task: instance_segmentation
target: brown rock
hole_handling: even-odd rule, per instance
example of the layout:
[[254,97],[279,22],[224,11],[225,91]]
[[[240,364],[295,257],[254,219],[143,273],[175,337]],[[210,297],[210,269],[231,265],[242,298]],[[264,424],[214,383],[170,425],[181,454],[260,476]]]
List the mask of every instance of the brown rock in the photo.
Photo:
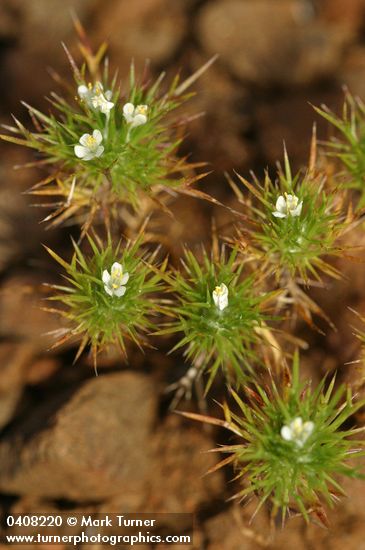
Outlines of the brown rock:
[[34,385],[38,384],[53,375],[57,371],[60,366],[60,364],[55,357],[41,357],[34,360],[29,366],[26,373],[26,380],[27,384]]
[[[67,524],[66,517],[97,514],[98,510],[96,505],[73,506],[69,511],[65,507],[60,507],[54,502],[27,496],[19,499],[6,510],[7,514],[17,517],[19,515],[24,516],[41,515],[54,517],[61,514],[63,520],[61,526],[55,527],[51,525],[42,527],[41,534],[45,536],[54,535],[61,536],[78,534],[79,528],[70,528]],[[14,525],[8,532],[8,534],[17,535],[34,535],[37,529],[31,526],[27,527],[22,525]],[[53,547],[55,546],[43,544],[34,546],[34,548],[42,548]],[[0,528],[0,534],[4,533],[1,527]],[[31,545],[27,548],[33,548]],[[88,548],[85,544],[85,549]],[[23,548],[21,545],[19,548]]]
[[177,512],[195,513],[203,502],[210,503],[217,498],[222,499],[224,488],[223,472],[219,471],[214,474],[205,476],[208,470],[218,462],[219,457],[207,452],[215,446],[211,438],[202,428],[193,425],[187,426],[185,421],[175,416],[170,416],[156,435],[154,445],[156,456],[159,461],[159,465],[151,479],[150,497],[146,504],[146,509],[169,513]]
[[347,53],[345,60],[338,78],[339,82],[345,85],[353,95],[358,96],[364,101],[365,95],[365,84],[363,76],[365,69],[365,49],[363,46],[357,45],[351,48]]
[[262,509],[251,525],[250,520],[258,503],[257,502],[252,506],[236,505],[208,520],[205,525],[205,530],[206,536],[209,542],[207,550],[229,550],[233,549],[242,550],[259,550],[264,547],[267,547],[269,540],[268,536],[270,531],[268,524],[268,520]]
[[[231,170],[233,166],[237,169],[244,164],[250,164],[252,155],[249,145],[243,136],[246,132],[250,131],[252,124],[252,102],[246,90],[234,82],[226,68],[220,64],[218,59],[200,79],[194,85],[195,96],[184,107],[184,113],[187,117],[191,116],[193,120],[188,125],[188,136],[194,138],[194,158],[211,163],[211,167],[217,172]],[[206,61],[206,56],[200,56],[194,55],[192,65],[191,72],[198,70]]]
[[273,98],[270,105],[266,103],[258,106],[257,115],[258,139],[266,162],[275,165],[278,160],[282,163],[283,153],[283,141],[285,143],[293,170],[296,171],[308,162],[313,126],[315,121],[317,125],[317,131],[319,139],[326,139],[328,127],[327,123],[317,115],[311,105],[327,104],[331,108],[337,110],[342,103],[343,95],[339,86],[338,89],[326,91],[295,94],[288,94],[280,98]]
[[[85,383],[48,423],[48,427],[42,427],[45,421],[45,411],[41,411],[30,419],[30,425],[20,427],[18,432],[0,446],[2,468],[0,474],[0,487],[2,491],[23,494],[31,494],[36,497],[66,498],[81,501],[97,501],[120,493],[133,495],[138,494],[143,500],[143,489],[150,470],[151,450],[148,444],[149,433],[155,416],[156,400],[153,386],[148,378],[142,375],[125,372],[93,379]],[[33,429],[33,436],[28,442],[21,436],[25,431],[29,435]]]
[[360,30],[363,24],[365,12],[365,4],[364,0],[346,0],[345,4],[342,0],[322,0],[320,6],[320,12],[323,18],[324,18],[331,22],[334,22],[338,25],[345,26],[354,31]]
[[[278,527],[273,535],[272,543],[267,547],[271,550],[281,550],[284,548],[292,548],[296,550],[304,550],[308,549],[308,545],[304,535],[306,528],[305,520],[301,517],[297,517],[288,520],[283,528]],[[316,530],[321,530],[317,525]],[[314,545],[313,548],[317,548]]]
[[166,514],[164,521],[169,528],[177,532],[190,528],[190,519],[176,516],[177,513],[186,514],[196,514],[202,505],[210,507],[212,502],[224,498],[224,480],[222,470],[207,476],[203,475],[219,460],[215,454],[205,452],[215,446],[213,440],[201,428],[194,425],[186,426],[186,421],[174,415],[169,415],[154,435],[150,443],[153,450],[154,460],[150,465],[149,472],[149,478],[145,496],[142,498],[136,493],[129,495],[123,492],[102,505],[101,511],[117,512],[121,510],[128,512],[149,512]]
[[315,548],[319,550],[327,550],[328,548],[335,550],[341,550],[344,548],[351,550],[365,550],[364,535],[364,518],[365,514],[364,482],[363,480],[346,480],[343,484],[348,496],[341,499],[336,508],[328,513],[330,525],[329,530],[319,529],[318,526],[311,524],[306,527],[305,534],[308,548]]
[[34,354],[34,346],[30,343],[5,343],[0,343],[0,361],[1,367],[0,390],[0,428],[4,427],[12,417],[21,397],[24,384],[26,383],[26,372],[30,362]]
[[63,50],[61,42],[66,42],[70,48],[70,43],[75,41],[75,32],[71,14],[73,9],[82,21],[90,15],[97,0],[90,0],[86,2],[82,0],[64,0],[61,9],[58,0],[40,0],[36,2],[24,2],[20,0],[5,0],[5,9],[12,14],[12,21],[16,20],[16,38],[9,49],[3,63],[3,76],[9,87],[17,91],[13,98],[6,91],[12,112],[21,98],[30,102],[42,102],[43,96],[49,91],[50,79],[46,68],[50,66],[59,70],[62,66],[64,71],[68,70],[68,62]]
[[107,36],[111,54],[118,59],[118,63],[128,67],[132,58],[138,63],[144,63],[147,58],[154,63],[164,63],[173,56],[186,31],[186,18],[183,11],[184,3],[179,0],[172,3],[166,0],[123,0],[109,2],[103,5],[98,16],[97,36],[104,41]]
[[32,280],[27,275],[20,275],[11,277],[5,281],[1,289],[0,296],[0,335],[7,336],[17,337],[24,340],[31,340],[34,347],[43,351],[52,345],[55,341],[55,335],[49,333],[60,329],[60,319],[41,309],[47,305],[45,301],[46,294],[43,290],[43,282],[40,278],[36,280],[33,276]]
[[217,53],[235,75],[243,80],[266,86],[273,83],[282,85],[308,83],[316,79],[332,74],[339,64],[344,45],[350,40],[350,34],[344,29],[338,29],[313,20],[312,16],[298,13],[298,3],[294,0],[283,0],[274,4],[269,0],[227,0],[208,3],[202,10],[198,24],[199,36],[205,50],[211,54]]
[[[0,271],[5,270],[14,262],[20,263],[27,256],[33,255],[34,251],[38,251],[44,238],[44,227],[39,224],[41,214],[29,206],[31,201],[29,196],[22,194],[38,179],[31,179],[37,177],[36,171],[26,170],[14,170],[13,165],[29,162],[32,158],[26,151],[1,141],[0,148],[1,163],[0,168],[0,180],[1,184],[0,195]],[[9,123],[10,115],[7,114],[3,121]]]

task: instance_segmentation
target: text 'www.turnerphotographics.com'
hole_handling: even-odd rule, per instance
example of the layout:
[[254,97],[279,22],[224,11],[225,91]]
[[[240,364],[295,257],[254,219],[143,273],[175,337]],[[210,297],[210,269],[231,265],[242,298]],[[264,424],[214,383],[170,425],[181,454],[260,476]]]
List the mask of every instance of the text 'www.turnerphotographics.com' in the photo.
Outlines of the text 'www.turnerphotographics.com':
[[0,532],[0,541],[9,544],[70,544],[75,546],[81,544],[104,544],[114,546],[118,544],[142,545],[147,543],[191,545],[193,541],[193,516],[188,514],[85,514],[61,513],[56,515],[52,514],[9,515],[4,518]]

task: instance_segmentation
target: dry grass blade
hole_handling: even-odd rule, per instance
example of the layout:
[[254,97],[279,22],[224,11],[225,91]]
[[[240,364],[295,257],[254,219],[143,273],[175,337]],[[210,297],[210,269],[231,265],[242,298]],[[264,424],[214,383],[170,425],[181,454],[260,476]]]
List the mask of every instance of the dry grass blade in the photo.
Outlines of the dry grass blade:
[[175,96],[179,96],[182,94],[198,80],[209,68],[217,59],[219,56],[216,54],[194,73],[183,82],[175,89],[174,94]]
[[235,424],[222,420],[194,413],[185,412],[181,411],[174,411],[175,413],[187,418],[212,425],[222,427],[232,432],[241,437],[242,437],[241,431]]

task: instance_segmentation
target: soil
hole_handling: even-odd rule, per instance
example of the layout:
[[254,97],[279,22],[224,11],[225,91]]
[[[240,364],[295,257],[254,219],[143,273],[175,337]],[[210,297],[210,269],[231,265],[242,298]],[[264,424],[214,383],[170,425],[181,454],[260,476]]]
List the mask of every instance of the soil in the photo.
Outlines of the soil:
[[[296,517],[274,531],[270,527],[268,510],[264,508],[250,521],[257,504],[237,505],[228,500],[235,488],[229,467],[205,477],[204,473],[218,461],[217,455],[205,452],[228,439],[223,432],[207,430],[169,411],[170,398],[163,390],[187,370],[180,356],[165,356],[171,342],[166,341],[162,350],[143,353],[131,347],[128,365],[116,354],[103,357],[97,378],[86,354],[73,366],[74,347],[50,350],[59,321],[41,309],[46,293],[42,283],[55,281],[58,268],[49,260],[41,244],[54,247],[61,255],[70,250],[69,228],[46,231],[39,208],[30,207],[32,199],[24,193],[40,175],[33,169],[13,170],[13,166],[32,161],[32,153],[1,142],[0,183],[0,479],[0,511],[16,513],[54,512],[70,509],[82,512],[175,512],[195,514],[194,550],[227,550],[296,548],[300,550],[365,549],[365,495],[362,481],[346,481],[347,496],[329,514],[330,530]],[[78,14],[94,46],[107,39],[111,67],[118,67],[123,84],[132,56],[140,73],[148,57],[153,76],[164,70],[172,77],[178,70],[185,77],[218,52],[219,58],[195,86],[197,94],[187,106],[187,115],[205,114],[192,120],[183,153],[189,152],[193,161],[207,161],[212,172],[198,187],[230,205],[237,206],[223,173],[236,171],[247,177],[251,168],[260,176],[281,158],[284,140],[295,169],[307,161],[312,125],[316,120],[320,139],[328,136],[327,125],[317,118],[310,104],[325,104],[339,111],[343,100],[342,85],[349,85],[355,94],[365,95],[363,72],[365,65],[365,4],[363,0],[276,0],[274,8],[271,0],[117,0],[84,2],[80,0],[1,0],[0,11],[0,123],[10,124],[10,112],[28,124],[25,108],[19,102],[23,99],[37,108],[48,109],[46,96],[54,86],[47,67],[64,76],[70,72],[61,41],[79,58],[70,9]],[[313,333],[299,323],[298,335],[305,336],[310,345],[303,355],[304,373],[315,381],[325,372],[339,370],[339,379],[351,381],[363,366],[348,364],[359,357],[359,344],[352,334],[356,319],[347,306],[365,314],[364,264],[338,260],[347,280],[330,284],[315,297],[337,326],[337,333],[327,327],[325,336]],[[173,237],[176,258],[183,242],[194,246],[209,241],[212,215],[220,229],[230,222],[228,213],[192,198],[180,197],[172,207],[176,218],[166,221],[166,231]],[[208,410],[218,414],[214,399],[223,396],[219,388],[207,400]],[[348,238],[357,244],[363,244],[362,228]],[[181,408],[197,411],[197,400],[181,404]],[[157,550],[164,546],[143,546]],[[177,525],[167,525],[175,533]]]

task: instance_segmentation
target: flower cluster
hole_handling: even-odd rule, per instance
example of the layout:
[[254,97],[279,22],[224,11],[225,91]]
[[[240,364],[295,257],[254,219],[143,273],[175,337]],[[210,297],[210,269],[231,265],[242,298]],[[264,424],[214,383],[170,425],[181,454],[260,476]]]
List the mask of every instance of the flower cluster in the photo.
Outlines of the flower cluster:
[[[88,106],[105,114],[109,120],[111,110],[115,104],[110,101],[112,94],[111,90],[104,91],[102,83],[98,81],[93,87],[90,83],[88,86],[82,84],[78,88],[78,95]],[[100,157],[104,151],[104,146],[101,145],[103,138],[100,130],[95,129],[92,135],[86,133],[82,135],[79,141],[80,145],[76,145],[74,148],[75,156],[85,161]],[[135,107],[132,103],[126,103],[123,107],[123,115],[129,128],[127,134],[126,141],[130,141],[130,131],[134,128],[146,124],[148,120],[147,115],[148,105],[139,105]]]
[[[15,125],[6,127],[10,134],[0,136],[4,140],[33,149],[39,158],[34,164],[47,165],[51,171],[44,182],[36,182],[29,194],[57,198],[43,206],[53,210],[43,218],[51,227],[65,223],[80,225],[82,238],[97,219],[109,227],[111,222],[123,223],[123,231],[128,225],[141,226],[142,220],[161,208],[167,211],[171,196],[169,189],[184,190],[188,183],[190,193],[194,194],[193,184],[200,176],[194,171],[199,165],[188,162],[187,158],[178,158],[177,151],[181,143],[181,129],[186,119],[177,109],[192,96],[186,91],[208,67],[211,60],[183,82],[176,76],[167,87],[163,81],[164,72],[154,82],[150,79],[140,82],[136,79],[134,66],[131,62],[128,86],[119,89],[117,72],[110,76],[107,59],[102,67],[103,48],[95,54],[81,39],[80,48],[85,61],[80,69],[68,51],[77,91],[63,97],[57,93],[50,93],[52,108],[51,112],[46,114],[26,104],[35,131],[31,131],[16,120]],[[122,216],[121,211],[131,209],[141,220],[136,222],[130,215]],[[68,82],[62,82],[64,90],[71,90]],[[148,212],[142,213],[141,202],[147,206]]]
[[[240,500],[255,495],[260,500],[259,507],[265,502],[270,502],[273,520],[280,511],[283,519],[293,511],[301,512],[308,521],[310,514],[316,515],[320,521],[325,522],[326,514],[323,505],[333,506],[343,492],[337,476],[360,477],[362,472],[350,459],[355,453],[362,454],[364,443],[356,437],[363,429],[346,427],[347,421],[365,404],[365,400],[355,401],[344,385],[334,391],[334,378],[327,388],[324,378],[316,388],[299,380],[299,357],[296,353],[289,385],[287,372],[285,385],[272,380],[270,385],[264,387],[256,382],[254,387],[245,387],[244,400],[233,390],[232,395],[239,412],[233,412],[224,404],[225,421],[189,413],[182,413],[189,418],[225,427],[238,438],[238,443],[216,449],[231,456],[220,462],[221,466],[232,462],[237,478],[242,480],[243,488],[234,496]],[[303,422],[303,417],[312,419]]]
[[[343,235],[357,222],[344,190],[329,187],[325,175],[313,168],[313,157],[309,168],[293,176],[286,150],[284,157],[284,167],[279,167],[277,179],[272,181],[268,173],[262,183],[254,176],[254,184],[239,176],[240,180],[251,193],[244,194],[232,184],[240,202],[244,204],[248,213],[248,222],[237,231],[238,235],[230,240],[233,245],[241,247],[249,257],[252,266],[266,276],[271,289],[274,285],[281,291],[277,301],[278,310],[287,309],[302,317],[308,324],[315,327],[313,316],[320,316],[331,325],[330,319],[307,293],[308,286],[325,284],[323,278],[328,277],[339,279],[341,275],[332,259],[343,254]],[[316,151],[316,142],[314,136],[311,151]]]
[[111,110],[114,106],[114,104],[111,100],[113,94],[111,90],[104,91],[103,86],[101,82],[97,81],[93,87],[90,82],[87,86],[83,84],[78,87],[78,94],[81,100],[85,102],[88,106],[103,113],[108,116]]
[[130,128],[134,128],[146,124],[147,120],[148,105],[139,105],[135,107],[132,103],[126,103],[123,108],[123,114],[126,121],[130,126]]
[[274,216],[278,218],[285,218],[290,216],[295,217],[300,216],[302,209],[303,201],[298,202],[300,201],[295,195],[284,193],[284,196],[282,195],[279,196],[276,202],[276,209],[273,213]]
[[258,292],[255,279],[251,274],[244,275],[243,263],[236,249],[227,254],[223,247],[219,258],[210,258],[205,251],[200,261],[187,249],[183,261],[183,272],[176,270],[169,277],[169,286],[178,303],[169,311],[174,320],[159,334],[172,333],[180,333],[180,339],[173,350],[184,347],[184,354],[188,362],[202,372],[208,369],[210,376],[207,385],[208,389],[220,367],[228,379],[235,381],[243,381],[259,361],[256,343],[260,340],[262,350],[265,343],[259,332],[270,317],[268,313],[271,294]]
[[[96,358],[99,350],[112,345],[119,347],[124,355],[126,351],[126,340],[132,340],[140,345],[145,342],[144,333],[153,327],[151,316],[161,309],[152,296],[160,290],[161,273],[156,266],[152,272],[146,261],[153,262],[153,256],[144,256],[141,250],[141,239],[126,244],[123,250],[120,243],[114,248],[110,241],[106,246],[98,244],[88,237],[88,241],[93,253],[89,256],[85,256],[79,247],[74,243],[75,253],[71,262],[67,263],[53,251],[48,250],[52,257],[66,270],[69,287],[54,285],[53,287],[58,293],[50,298],[64,306],[59,309],[59,314],[66,319],[68,329],[67,338],[80,339],[80,344],[77,357],[82,353],[86,346],[90,345],[96,368]],[[112,266],[109,273],[108,266]]]
[[[254,185],[239,176],[241,181],[259,202],[253,206],[251,197],[239,196],[241,201],[250,207],[252,225],[249,231],[249,241],[261,271],[265,270],[268,276],[274,276],[279,283],[288,286],[288,276],[293,280],[299,278],[306,283],[312,276],[320,281],[320,275],[325,274],[338,278],[339,274],[333,266],[323,258],[339,254],[338,241],[342,233],[348,229],[352,219],[351,214],[344,211],[345,195],[336,189],[332,191],[326,188],[326,181],[322,174],[309,170],[304,173],[300,172],[293,177],[288,157],[285,151],[284,160],[285,169],[279,168],[278,182],[271,180],[267,174],[263,185],[255,178]],[[278,183],[282,192],[278,197]],[[247,229],[246,236],[243,241],[247,242]]]
[[299,447],[303,447],[308,438],[312,434],[314,427],[313,422],[309,421],[303,422],[302,417],[297,417],[288,425],[284,425],[281,429],[281,435],[284,440],[293,442]]

